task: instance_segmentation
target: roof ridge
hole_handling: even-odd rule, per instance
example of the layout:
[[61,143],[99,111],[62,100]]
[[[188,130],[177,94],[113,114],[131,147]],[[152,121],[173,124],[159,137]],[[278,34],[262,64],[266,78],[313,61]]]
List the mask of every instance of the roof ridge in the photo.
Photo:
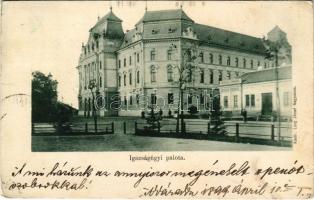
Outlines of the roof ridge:
[[[266,71],[275,70],[276,68],[277,67],[273,67],[271,68],[267,68],[262,70],[258,70],[250,72],[245,73],[245,74],[249,74],[261,72]],[[292,66],[278,66],[277,69],[288,68],[292,68]]]
[[246,34],[233,31],[228,30],[221,28],[216,27],[208,25],[196,23],[193,24],[198,25],[199,25],[211,28],[216,29],[227,32],[235,34],[247,36],[255,39],[259,39],[262,40],[262,38],[257,37],[250,35]]

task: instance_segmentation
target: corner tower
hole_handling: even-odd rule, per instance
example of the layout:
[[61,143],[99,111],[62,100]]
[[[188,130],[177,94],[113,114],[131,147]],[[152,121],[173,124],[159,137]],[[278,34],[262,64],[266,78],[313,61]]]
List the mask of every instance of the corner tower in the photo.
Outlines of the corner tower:
[[[101,116],[107,115],[108,116],[116,115],[118,113],[109,107],[111,104],[110,100],[115,101],[112,97],[116,95],[117,91],[117,75],[116,56],[115,52],[120,46],[124,36],[124,33],[122,27],[122,20],[117,17],[110,7],[110,11],[106,15],[101,18],[99,18],[95,25],[89,30],[89,37],[87,43],[82,45],[82,50],[78,67],[80,77],[79,104],[79,114],[87,117],[92,115],[92,109],[94,98],[102,99],[98,106],[106,109],[98,109],[97,114]],[[92,80],[96,85],[93,90],[94,96],[88,86]]]

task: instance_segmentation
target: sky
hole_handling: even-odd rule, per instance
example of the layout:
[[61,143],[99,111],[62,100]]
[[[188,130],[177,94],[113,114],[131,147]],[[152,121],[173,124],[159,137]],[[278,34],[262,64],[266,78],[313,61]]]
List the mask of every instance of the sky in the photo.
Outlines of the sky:
[[[12,78],[5,77],[7,83],[19,83],[29,90],[30,84],[31,72],[37,70],[46,73],[50,72],[58,82],[58,99],[77,107],[78,83],[78,73],[76,69],[81,49],[81,45],[87,41],[90,28],[97,22],[98,16],[103,17],[109,10],[111,5],[113,11],[123,22],[124,30],[132,29],[136,23],[144,14],[146,4],[148,10],[177,9],[182,4],[183,9],[195,22],[229,30],[258,37],[262,37],[277,25],[287,33],[288,39],[294,48],[302,38],[297,37],[301,32],[303,27],[310,23],[303,17],[311,17],[309,13],[304,13],[302,9],[298,9],[294,6],[309,8],[308,2],[225,2],[197,2],[187,1],[183,2],[175,1],[171,2],[163,1],[150,1],[144,2],[130,1],[51,1],[25,2],[21,1],[13,2],[5,1],[2,7],[2,37],[3,47],[2,51],[4,64],[2,74],[16,72]],[[24,82],[29,79],[28,84]]]

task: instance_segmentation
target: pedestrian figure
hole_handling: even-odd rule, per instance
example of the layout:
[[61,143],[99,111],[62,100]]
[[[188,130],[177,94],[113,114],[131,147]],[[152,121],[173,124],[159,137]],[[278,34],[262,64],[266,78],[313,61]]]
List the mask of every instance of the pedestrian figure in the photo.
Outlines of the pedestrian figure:
[[163,112],[161,108],[159,111],[160,120],[161,119],[162,119]]
[[144,119],[145,117],[145,111],[142,111],[141,114],[141,118]]
[[168,115],[170,117],[172,117],[172,113],[170,109],[169,108]]
[[246,124],[247,121],[247,113],[246,109],[243,109],[243,119]]

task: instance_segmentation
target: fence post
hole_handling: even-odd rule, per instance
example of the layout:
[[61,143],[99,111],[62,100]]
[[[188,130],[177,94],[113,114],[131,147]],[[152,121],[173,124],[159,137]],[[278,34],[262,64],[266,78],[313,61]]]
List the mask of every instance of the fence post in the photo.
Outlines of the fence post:
[[33,122],[31,125],[32,134],[35,133],[34,124]]
[[160,122],[159,121],[157,122],[158,128],[158,134],[160,134]]
[[137,122],[135,120],[135,135],[137,132]]
[[207,130],[208,134],[211,134],[210,126],[210,122],[208,122],[208,132]]
[[239,123],[236,123],[236,139],[240,138],[239,137]]
[[114,135],[114,122],[112,122],[111,125],[112,132]]
[[88,123],[86,121],[85,126],[85,132],[87,135],[88,131]]
[[272,123],[271,128],[271,140],[274,140],[274,125]]
[[126,122],[124,120],[123,125],[123,133],[126,134]]

